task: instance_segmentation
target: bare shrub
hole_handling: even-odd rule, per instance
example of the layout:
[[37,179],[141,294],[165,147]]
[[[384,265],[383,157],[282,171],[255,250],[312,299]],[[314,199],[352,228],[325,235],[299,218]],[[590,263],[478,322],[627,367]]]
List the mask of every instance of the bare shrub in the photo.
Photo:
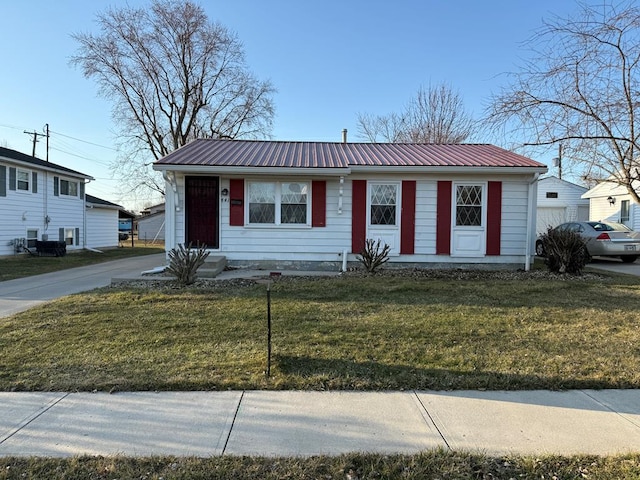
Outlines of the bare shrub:
[[389,256],[390,246],[382,242],[379,238],[376,242],[372,239],[367,239],[363,249],[357,257],[357,260],[361,262],[368,273],[375,273],[378,268],[389,260]]
[[196,249],[192,249],[190,243],[186,248],[181,243],[177,248],[173,248],[168,254],[169,258],[169,265],[166,271],[177,278],[178,283],[182,285],[190,285],[194,283],[197,277],[197,271],[199,267],[203,265],[209,254],[206,250],[206,246],[197,245]]
[[550,228],[541,237],[544,251],[546,256],[545,263],[550,271],[555,273],[580,275],[583,269],[590,259],[585,242],[578,233],[564,229],[554,229]]

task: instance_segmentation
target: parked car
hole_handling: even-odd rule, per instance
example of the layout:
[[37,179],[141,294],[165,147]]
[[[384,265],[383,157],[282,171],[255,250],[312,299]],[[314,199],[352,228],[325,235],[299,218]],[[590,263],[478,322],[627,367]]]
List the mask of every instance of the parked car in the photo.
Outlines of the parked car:
[[[590,256],[619,257],[624,263],[633,263],[640,255],[640,232],[636,232],[632,230],[624,224],[608,222],[587,221],[585,222],[570,222],[559,225],[553,229],[559,229],[572,231],[578,233],[585,242],[587,250]],[[544,247],[543,243],[541,239],[537,239],[535,247],[537,256],[545,256]]]

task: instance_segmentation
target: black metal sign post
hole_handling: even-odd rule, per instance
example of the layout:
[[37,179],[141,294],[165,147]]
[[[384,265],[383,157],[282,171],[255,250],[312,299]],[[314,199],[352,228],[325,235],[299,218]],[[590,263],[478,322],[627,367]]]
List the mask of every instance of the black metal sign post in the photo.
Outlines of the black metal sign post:
[[270,379],[271,359],[271,296],[270,287],[271,281],[267,285],[267,362],[266,377]]

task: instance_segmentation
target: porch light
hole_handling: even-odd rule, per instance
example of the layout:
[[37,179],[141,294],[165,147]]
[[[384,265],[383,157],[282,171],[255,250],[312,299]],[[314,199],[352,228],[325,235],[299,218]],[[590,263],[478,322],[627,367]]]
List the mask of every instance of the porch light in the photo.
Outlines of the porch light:
[[230,191],[226,188],[223,188],[221,192],[221,195],[225,197],[228,196],[229,192]]
[[614,205],[616,202],[616,198],[611,196],[610,195],[607,199],[610,205]]

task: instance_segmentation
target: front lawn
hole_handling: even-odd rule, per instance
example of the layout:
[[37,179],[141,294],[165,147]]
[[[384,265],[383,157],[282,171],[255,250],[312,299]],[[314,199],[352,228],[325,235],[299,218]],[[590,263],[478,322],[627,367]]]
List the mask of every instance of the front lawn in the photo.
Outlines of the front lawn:
[[161,253],[165,253],[163,248],[148,246],[138,246],[136,247],[127,247],[106,249],[101,253],[89,250],[73,251],[62,257],[44,256],[34,256],[26,254],[22,254],[11,256],[0,257],[0,281],[4,281],[72,268],[85,266],[108,261],[137,256]]
[[0,390],[54,391],[284,389],[347,389],[370,390],[422,389],[517,389],[640,388],[640,285],[636,278],[593,275],[580,279],[551,277],[540,271],[513,275],[452,272],[442,275],[432,273],[415,278],[384,276],[280,280],[272,285],[273,352],[271,378],[265,378],[266,356],[266,285],[249,281],[221,282],[189,289],[165,288],[106,288],[67,297],[0,321],[0,348],[3,366],[0,370]]

